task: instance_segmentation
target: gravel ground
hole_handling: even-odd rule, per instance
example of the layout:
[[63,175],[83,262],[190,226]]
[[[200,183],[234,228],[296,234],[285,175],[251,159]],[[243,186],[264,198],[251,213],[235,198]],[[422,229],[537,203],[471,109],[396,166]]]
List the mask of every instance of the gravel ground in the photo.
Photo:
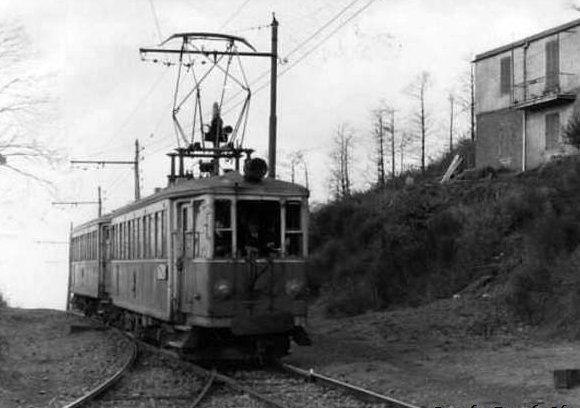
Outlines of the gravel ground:
[[445,300],[422,308],[383,312],[373,312],[354,317],[332,319],[324,317],[322,309],[316,307],[311,310],[308,330],[313,340],[312,347],[294,347],[293,354],[284,360],[305,369],[313,368],[318,372],[411,403],[426,407],[470,407],[476,403],[479,408],[494,407],[521,407],[532,408],[534,404],[541,404],[539,408],[561,406],[567,403],[568,408],[580,407],[580,388],[556,390],[553,385],[553,369],[580,368],[580,344],[563,340],[548,340],[527,327],[506,327],[494,323],[496,310],[491,298],[480,299]]
[[[441,301],[427,307],[386,312],[374,312],[354,317],[335,319],[325,318],[320,307],[312,308],[308,330],[314,342],[312,347],[294,347],[292,355],[285,359],[289,363],[349,382],[404,401],[426,407],[470,407],[476,403],[479,408],[496,407],[532,407],[537,403],[542,408],[560,407],[565,404],[570,408],[580,407],[580,388],[556,391],[553,386],[553,369],[580,368],[580,344],[563,340],[548,341],[527,327],[505,327],[488,323],[494,308],[491,299],[480,300],[466,299]],[[70,333],[69,325],[82,323],[80,318],[49,310],[0,309],[0,407],[58,407],[75,399],[118,369],[126,357],[126,342],[108,331],[83,331]],[[159,356],[145,355],[136,365],[132,374],[119,385],[117,399],[105,396],[92,407],[180,407],[192,402],[205,382],[176,361],[172,362]],[[318,404],[311,398],[311,389],[299,380],[281,382],[265,373],[256,373],[246,379],[256,386],[282,390],[281,396],[297,406],[349,406],[350,400],[330,393]],[[202,407],[263,407],[251,397],[217,384],[202,403]]]
[[301,378],[296,378],[290,375],[277,372],[267,371],[247,371],[243,370],[230,374],[233,378],[238,381],[243,385],[289,407],[303,408],[312,407],[330,407],[361,408],[384,407],[384,404],[371,404],[363,402],[338,390],[329,389],[317,384],[307,382]]
[[147,407],[189,407],[201,391],[205,383],[204,379],[193,373],[185,366],[179,362],[154,353],[142,351],[131,369],[123,377],[119,382],[99,398],[88,405],[89,408],[106,407],[112,408]]
[[117,370],[122,365],[126,351],[127,341],[108,331],[98,330],[70,331],[70,326],[83,324],[80,318],[52,310],[0,309],[0,408],[21,407],[59,407],[74,400]]

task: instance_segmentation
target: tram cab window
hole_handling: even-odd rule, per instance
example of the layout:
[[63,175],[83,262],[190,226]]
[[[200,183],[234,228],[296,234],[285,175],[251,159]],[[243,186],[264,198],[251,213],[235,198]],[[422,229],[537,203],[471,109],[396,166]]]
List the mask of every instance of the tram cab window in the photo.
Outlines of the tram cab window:
[[286,229],[284,247],[286,256],[293,257],[299,257],[303,256],[302,250],[303,248],[303,237],[301,211],[301,202],[297,201],[290,201],[286,203]]
[[232,256],[232,238],[231,205],[231,200],[215,200],[215,213],[214,236],[214,257],[222,258]]
[[250,257],[255,256],[264,257],[273,256],[279,253],[280,247],[280,203],[275,201],[241,200],[237,204],[237,253],[243,257]]

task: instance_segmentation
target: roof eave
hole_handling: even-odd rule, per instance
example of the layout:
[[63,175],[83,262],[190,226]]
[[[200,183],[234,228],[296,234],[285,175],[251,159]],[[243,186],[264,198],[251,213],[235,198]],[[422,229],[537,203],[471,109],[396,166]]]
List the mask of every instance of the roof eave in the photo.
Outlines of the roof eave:
[[580,25],[580,18],[566,23],[527,37],[503,46],[498,47],[483,53],[477,54],[472,62],[475,63],[480,61],[500,54],[522,46],[527,43],[539,40],[544,38],[567,30]]

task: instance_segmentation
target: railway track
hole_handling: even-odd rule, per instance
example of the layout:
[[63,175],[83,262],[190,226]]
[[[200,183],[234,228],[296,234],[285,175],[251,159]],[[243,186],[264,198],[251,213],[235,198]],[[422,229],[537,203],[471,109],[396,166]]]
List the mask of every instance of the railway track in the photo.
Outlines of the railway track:
[[208,369],[184,360],[175,352],[155,347],[131,337],[133,348],[126,362],[115,374],[81,397],[69,404],[64,408],[89,407],[117,407],[121,408],[144,407],[270,407],[277,408],[330,407],[366,408],[371,407],[406,408],[419,408],[413,405],[308,370],[282,363],[261,369],[231,369],[227,372],[219,372],[215,369]]
[[64,406],[63,408],[75,408],[83,406],[94,399],[98,396],[117,383],[130,368],[136,360],[138,352],[138,348],[136,344],[132,342],[129,353],[124,364],[112,375],[87,392],[82,396]]
[[405,408],[419,408],[413,405],[318,374],[310,370],[305,370],[285,364],[278,364],[268,369],[256,371],[240,370],[232,373],[231,377],[247,388],[251,388],[260,394],[277,401],[279,407],[292,408],[321,407],[368,408],[372,407]]

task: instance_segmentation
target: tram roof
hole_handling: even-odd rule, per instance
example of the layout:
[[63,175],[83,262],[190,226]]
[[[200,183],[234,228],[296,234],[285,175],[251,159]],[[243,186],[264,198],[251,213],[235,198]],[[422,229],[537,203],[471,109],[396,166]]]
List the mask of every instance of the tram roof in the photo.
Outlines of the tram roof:
[[113,217],[142,207],[164,199],[172,199],[194,195],[209,194],[232,194],[271,197],[307,197],[309,193],[308,189],[303,186],[297,184],[275,179],[268,178],[264,178],[259,181],[249,181],[238,172],[231,172],[223,175],[205,178],[186,180],[180,180],[142,199],[119,208],[112,213]]

